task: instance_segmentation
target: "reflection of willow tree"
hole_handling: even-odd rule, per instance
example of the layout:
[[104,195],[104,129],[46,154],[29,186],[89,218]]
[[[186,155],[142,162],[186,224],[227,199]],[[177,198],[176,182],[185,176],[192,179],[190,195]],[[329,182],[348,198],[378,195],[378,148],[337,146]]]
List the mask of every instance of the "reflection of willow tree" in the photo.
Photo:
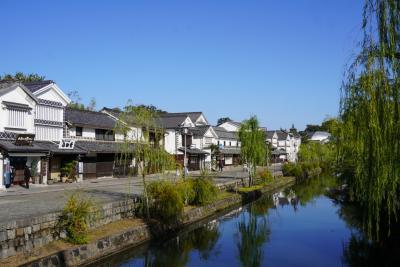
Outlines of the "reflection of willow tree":
[[314,177],[307,179],[296,185],[291,188],[295,193],[301,205],[305,205],[309,202],[313,200],[317,197],[325,194],[327,188],[331,188],[337,186],[337,178],[330,176],[321,176],[317,177]]
[[[267,201],[265,202],[260,202],[257,207],[256,202],[251,205],[248,210],[248,217],[244,214],[242,218],[242,221],[238,223],[238,239],[237,246],[239,254],[239,259],[243,266],[250,266],[254,267],[262,265],[262,260],[263,256],[262,245],[269,240],[269,236],[271,232],[268,222],[265,215],[267,213],[258,213],[265,209]],[[272,205],[270,200],[268,205]],[[264,216],[257,216],[261,214]]]
[[338,213],[339,217],[347,224],[349,228],[355,230],[352,234],[347,243],[344,244],[343,251],[343,262],[348,266],[354,267],[361,266],[400,266],[400,255],[398,251],[400,247],[399,232],[398,226],[392,225],[392,236],[387,237],[387,229],[381,229],[379,242],[369,240],[367,237],[368,235],[363,226],[363,211],[357,203],[347,201],[347,199],[343,201],[335,199],[336,204],[337,203],[339,208]]
[[208,225],[198,228],[190,232],[180,235],[176,238],[162,245],[162,247],[158,247],[154,249],[150,249],[146,252],[145,259],[145,266],[148,267],[158,267],[156,266],[175,267],[186,266],[189,261],[190,253],[196,249],[199,253],[201,258],[205,260],[209,259],[215,249],[215,246],[220,236],[220,234],[217,225],[209,224]]

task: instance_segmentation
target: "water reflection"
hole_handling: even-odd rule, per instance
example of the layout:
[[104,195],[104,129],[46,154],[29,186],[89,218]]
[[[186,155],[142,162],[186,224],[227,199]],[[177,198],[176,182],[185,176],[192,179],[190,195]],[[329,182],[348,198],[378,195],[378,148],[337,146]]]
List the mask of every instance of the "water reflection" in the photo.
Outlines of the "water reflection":
[[249,205],[233,210],[215,220],[188,229],[169,240],[160,240],[129,251],[107,260],[101,264],[96,263],[96,266],[177,266],[250,266],[341,266],[400,266],[400,242],[399,235],[394,235],[378,243],[374,243],[366,239],[361,230],[362,223],[360,210],[338,194],[339,190],[331,190],[338,187],[337,179],[327,176],[322,176],[313,179],[309,179],[280,192],[262,197]]
[[268,209],[272,207],[270,198],[265,198],[257,202],[247,208],[247,213],[243,213],[240,220],[237,225],[237,230],[236,239],[239,259],[243,267],[255,266],[253,267],[261,266],[263,255],[263,246],[269,239],[271,231],[266,215]]
[[213,255],[218,255],[218,251],[215,247],[220,235],[218,228],[218,221],[212,221],[188,233],[184,233],[156,248],[149,249],[145,255],[144,260],[144,266],[148,267],[169,266],[173,267],[174,266],[178,267],[187,265],[191,253],[197,251],[201,260],[208,260]]

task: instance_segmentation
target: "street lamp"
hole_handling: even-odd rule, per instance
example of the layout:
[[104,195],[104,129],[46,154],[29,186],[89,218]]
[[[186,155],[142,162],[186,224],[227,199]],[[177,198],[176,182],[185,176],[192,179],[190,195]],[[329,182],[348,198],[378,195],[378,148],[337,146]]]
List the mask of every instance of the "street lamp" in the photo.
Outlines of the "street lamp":
[[186,142],[187,136],[186,138],[188,131],[188,127],[182,126],[182,130],[184,137],[184,168],[183,172],[184,171],[183,175],[184,179],[186,177],[187,165],[187,147]]

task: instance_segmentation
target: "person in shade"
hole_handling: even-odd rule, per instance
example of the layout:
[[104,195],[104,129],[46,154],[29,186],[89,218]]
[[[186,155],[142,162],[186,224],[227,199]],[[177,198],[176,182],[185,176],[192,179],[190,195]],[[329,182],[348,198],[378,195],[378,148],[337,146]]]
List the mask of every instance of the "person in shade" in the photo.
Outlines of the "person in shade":
[[26,165],[25,164],[24,173],[24,177],[26,185],[26,188],[29,189],[29,182],[31,178],[31,172],[28,166]]

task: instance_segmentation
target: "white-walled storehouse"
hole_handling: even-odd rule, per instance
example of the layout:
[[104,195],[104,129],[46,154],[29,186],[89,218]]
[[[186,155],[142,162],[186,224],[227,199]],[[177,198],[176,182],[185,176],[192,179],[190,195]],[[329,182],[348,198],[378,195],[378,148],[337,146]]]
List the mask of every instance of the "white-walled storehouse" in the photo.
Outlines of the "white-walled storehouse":
[[[59,149],[58,143],[63,139],[64,119],[64,113],[65,107],[70,101],[68,97],[63,93],[53,81],[42,81],[33,83],[7,82],[0,82],[0,140],[1,158],[3,158],[4,169],[0,170],[0,174],[7,173],[14,169],[14,182],[18,183],[23,181],[23,169],[25,165],[29,166],[33,175],[37,182],[46,184],[49,173],[49,158],[55,153],[64,153],[65,149]],[[0,186],[6,184],[3,180]]]
[[[237,131],[229,131],[222,127],[213,127],[214,130],[217,136],[216,143],[218,145],[220,154],[218,160],[222,160],[225,167],[226,166],[237,165],[241,164],[240,151],[240,143],[238,133]],[[240,126],[236,128],[227,126],[228,129],[235,129],[239,130]]]
[[208,165],[211,165],[210,151],[207,151],[206,144],[213,140],[209,139],[216,137],[208,125],[208,122],[202,112],[183,112],[181,113],[168,113],[160,115],[160,126],[165,129],[164,146],[166,151],[174,156],[178,163],[184,166],[184,157],[185,149],[187,154],[186,161],[189,170],[197,170],[205,168],[209,168]]
[[278,130],[276,131],[266,131],[266,142],[271,146],[272,152],[272,162],[284,162],[286,161],[291,162],[296,162],[298,158],[298,153],[300,148],[301,140],[300,136],[296,133],[294,133],[282,130]]

